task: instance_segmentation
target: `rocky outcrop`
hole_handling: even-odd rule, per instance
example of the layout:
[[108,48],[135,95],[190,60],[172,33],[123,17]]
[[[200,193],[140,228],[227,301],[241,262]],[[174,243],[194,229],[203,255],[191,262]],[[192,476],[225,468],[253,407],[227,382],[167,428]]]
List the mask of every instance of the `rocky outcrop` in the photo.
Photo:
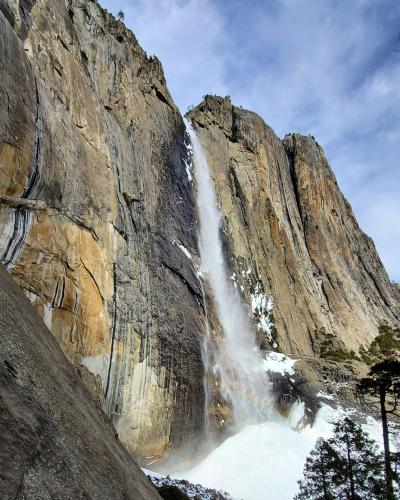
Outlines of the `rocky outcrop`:
[[197,247],[192,192],[185,165],[187,153],[182,119],[168,92],[160,63],[157,59],[147,57],[132,33],[94,2],[79,0],[33,1],[0,0],[0,237],[1,260],[23,289],[92,393],[111,417],[121,438],[130,450],[149,456],[162,454],[169,444],[175,445],[203,427],[203,374],[200,346],[204,321],[201,288],[185,248],[195,255]]
[[[362,346],[367,346],[377,334],[379,324],[398,325],[400,320],[400,294],[390,281],[379,259],[372,240],[363,233],[358,226],[349,204],[341,193],[323,152],[314,138],[290,134],[282,142],[258,115],[233,106],[228,98],[207,96],[201,104],[187,115],[194,123],[206,154],[225,223],[224,232],[225,246],[233,278],[258,323],[261,341],[297,358],[355,352]],[[273,335],[268,339],[268,330],[263,328],[265,295],[273,298]]]
[[1,498],[5,500],[17,498],[32,499],[56,498],[61,500],[74,498],[147,500],[160,498],[156,491],[118,439],[111,423],[91,397],[73,368],[35,310],[17,285],[0,264],[0,419],[0,434],[1,438],[0,457],[0,484]]

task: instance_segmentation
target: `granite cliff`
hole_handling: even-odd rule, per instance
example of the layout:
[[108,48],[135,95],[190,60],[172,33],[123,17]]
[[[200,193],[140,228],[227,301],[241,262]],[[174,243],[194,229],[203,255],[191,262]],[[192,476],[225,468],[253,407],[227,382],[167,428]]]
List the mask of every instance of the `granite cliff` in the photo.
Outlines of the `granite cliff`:
[[[157,456],[200,434],[204,419],[203,367],[201,349],[205,320],[204,295],[209,296],[197,273],[199,262],[195,189],[190,170],[191,153],[183,120],[168,91],[160,62],[144,53],[133,34],[92,0],[0,0],[0,258],[37,310],[93,396],[111,418],[120,437],[129,450],[145,457]],[[392,285],[369,238],[359,228],[349,205],[340,191],[320,145],[312,138],[289,134],[282,142],[258,115],[233,106],[228,98],[209,96],[189,113],[205,150],[224,220],[223,239],[232,277],[251,313],[263,349],[275,349],[302,359],[298,364],[302,378],[315,388],[323,385],[323,380],[352,373],[352,366],[326,360],[326,353],[340,352],[351,358],[372,342],[381,324],[400,325],[400,290]],[[217,332],[219,327],[209,303],[210,321]],[[273,319],[272,335],[266,333],[265,323]],[[267,296],[273,299],[272,318],[267,307]]]
[[321,147],[312,137],[290,134],[281,141],[267,125],[255,114],[232,105],[229,99],[209,96],[188,115],[196,125],[203,147],[206,151],[220,205],[225,221],[226,247],[231,256],[231,268],[249,303],[252,296],[260,292],[272,295],[274,303],[273,314],[275,329],[272,340],[281,351],[298,356],[321,353],[321,342],[331,335],[343,348],[356,351],[373,340],[379,324],[398,322],[400,312],[399,293],[390,281],[379,259],[372,240],[360,230],[349,204],[341,193]]
[[77,366],[85,383],[113,420],[121,438],[132,451],[138,449],[147,456],[162,453],[169,442],[178,442],[201,427],[203,400],[202,369],[199,339],[202,335],[203,315],[201,290],[191,264],[179,245],[193,250],[196,246],[192,192],[182,159],[187,157],[182,119],[167,90],[161,66],[157,59],[147,57],[131,32],[93,1],[0,2],[0,73],[1,259],[41,315],[71,362]]

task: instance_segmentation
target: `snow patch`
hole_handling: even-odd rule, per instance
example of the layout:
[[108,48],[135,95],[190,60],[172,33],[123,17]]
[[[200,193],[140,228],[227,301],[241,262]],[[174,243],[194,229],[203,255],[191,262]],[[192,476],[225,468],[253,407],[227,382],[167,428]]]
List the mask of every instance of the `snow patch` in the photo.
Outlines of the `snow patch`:
[[[255,287],[254,292],[250,296],[250,305],[253,316],[256,320],[257,329],[262,331],[267,334],[269,340],[272,341],[272,329],[273,325],[270,318],[270,314],[273,308],[273,302],[272,298],[263,293],[261,285],[259,281]],[[240,288],[241,292],[244,292],[244,287],[238,282],[238,278],[235,272],[230,277],[235,288]],[[247,271],[243,270],[240,274],[251,286],[251,278],[252,270],[250,267]]]
[[292,359],[282,353],[272,351],[268,353],[263,361],[263,365],[266,371],[275,373],[279,373],[283,375],[287,374],[291,376],[295,374],[294,367],[297,360]]
[[[237,277],[236,278],[236,273],[234,272],[230,278],[232,280],[234,288],[238,288]],[[243,288],[241,285],[240,287],[243,292]]]
[[192,261],[192,257],[189,251],[182,245],[181,244],[177,244],[177,245],[182,251],[188,259]]
[[[260,283],[257,283],[255,287],[254,291],[251,295],[251,308],[253,315],[257,317],[257,328],[267,334],[269,340],[271,340],[272,328],[272,323],[270,319],[270,314],[273,308],[273,302],[272,298],[262,293]],[[246,274],[250,271],[249,269]]]
[[317,398],[320,398],[328,400],[335,400],[335,397],[331,394],[326,393],[322,391],[319,391],[316,395]]
[[200,281],[204,279],[204,271],[202,267],[198,266],[197,265],[195,269],[196,275],[199,280]]
[[96,356],[91,356],[85,357],[81,359],[80,364],[86,367],[89,372],[96,376],[100,376],[102,383],[103,391],[106,387],[108,373],[109,363],[109,354],[105,354],[103,355],[101,354]]
[[199,484],[192,484],[184,480],[174,479],[169,476],[166,476],[155,472],[145,468],[142,469],[146,476],[150,479],[152,483],[159,487],[159,486],[172,485],[178,488],[186,494],[190,498],[201,500],[234,500],[228,493],[207,488]]
[[183,245],[178,243],[174,240],[172,240],[172,242],[173,244],[178,246],[188,259],[191,261],[193,260],[191,255],[187,248]]
[[251,268],[247,268],[249,269],[246,271],[243,270],[241,274],[242,274],[242,277],[247,278],[249,278],[251,276],[252,270]]

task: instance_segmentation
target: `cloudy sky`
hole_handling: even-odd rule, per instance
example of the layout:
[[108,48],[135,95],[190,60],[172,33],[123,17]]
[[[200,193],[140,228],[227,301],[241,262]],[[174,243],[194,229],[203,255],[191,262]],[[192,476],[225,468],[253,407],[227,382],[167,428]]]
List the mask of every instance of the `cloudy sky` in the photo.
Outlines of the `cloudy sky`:
[[133,31],[148,54],[156,54],[163,64],[169,89],[175,101],[184,113],[190,104],[197,105],[205,94],[230,95],[234,104],[257,111],[281,138],[290,131],[313,135],[325,149],[340,186],[352,205],[362,229],[374,239],[381,257],[392,279],[400,281],[400,0],[100,0],[101,4],[114,14],[121,8],[125,14],[125,22]]

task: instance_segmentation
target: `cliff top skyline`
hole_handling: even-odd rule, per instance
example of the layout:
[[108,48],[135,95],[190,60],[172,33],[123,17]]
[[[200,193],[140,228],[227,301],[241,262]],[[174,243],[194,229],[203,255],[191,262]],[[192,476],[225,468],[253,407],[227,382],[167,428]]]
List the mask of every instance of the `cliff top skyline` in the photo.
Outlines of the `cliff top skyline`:
[[375,241],[378,251],[391,278],[400,281],[397,246],[400,239],[399,201],[400,173],[397,156],[397,139],[399,135],[400,89],[397,83],[400,76],[400,4],[392,0],[377,2],[358,1],[349,3],[276,0],[264,2],[253,0],[245,3],[234,0],[228,3],[217,0],[148,0],[100,0],[101,5],[114,14],[121,8],[125,14],[125,23],[131,28],[146,51],[157,56],[163,64],[169,90],[183,113],[188,106],[198,104],[204,94],[230,95],[233,103],[255,111],[282,137],[290,132],[314,135],[326,151],[341,188],[351,203],[361,226]]

